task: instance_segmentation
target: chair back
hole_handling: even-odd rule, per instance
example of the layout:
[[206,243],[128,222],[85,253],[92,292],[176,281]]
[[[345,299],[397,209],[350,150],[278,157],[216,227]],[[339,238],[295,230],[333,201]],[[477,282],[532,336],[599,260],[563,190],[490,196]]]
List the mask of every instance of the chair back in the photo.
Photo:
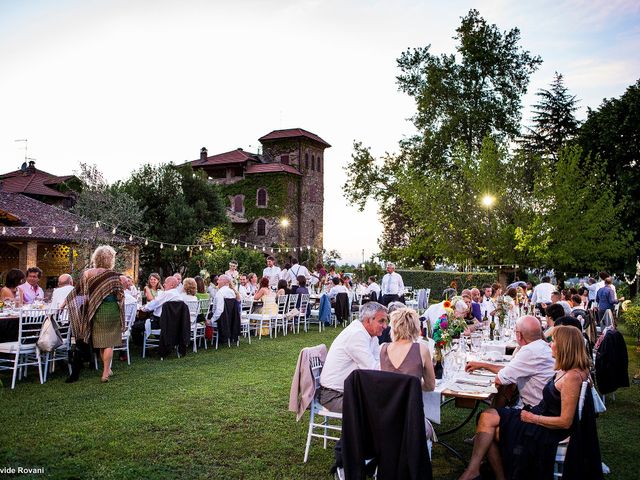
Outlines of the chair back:
[[320,385],[320,377],[322,372],[323,364],[322,359],[318,356],[309,356],[309,364],[314,381],[314,396],[319,391]]
[[247,298],[249,299],[243,299],[241,303],[241,316],[247,316],[251,314],[253,309],[254,302],[252,298]]
[[286,295],[282,295],[278,297],[277,296],[278,315],[284,315],[286,311],[287,307],[287,300],[288,296]]
[[301,316],[306,316],[308,305],[309,307],[309,303],[310,295],[308,294],[301,294],[300,297],[300,304],[299,309]]
[[21,309],[20,312],[19,324],[18,341],[21,345],[35,345],[38,341],[41,329],[47,314],[46,310],[38,309]]
[[130,303],[125,305],[125,322],[126,330],[130,330],[131,326],[132,326],[136,319],[137,311],[137,303]]
[[288,302],[286,310],[288,312],[296,308],[297,303],[299,296],[299,294],[291,294],[289,295],[288,296]]
[[68,316],[68,308],[60,309],[53,308],[48,312],[53,320],[55,320],[58,327],[58,330],[64,342],[63,346],[70,346],[71,331],[71,327]]
[[193,300],[185,302],[189,310],[190,320],[191,325],[195,324],[197,320],[197,317],[201,310],[200,300]]
[[199,313],[206,317],[207,316],[209,312],[212,299],[210,298],[211,297],[203,299],[199,299],[198,304],[199,302]]

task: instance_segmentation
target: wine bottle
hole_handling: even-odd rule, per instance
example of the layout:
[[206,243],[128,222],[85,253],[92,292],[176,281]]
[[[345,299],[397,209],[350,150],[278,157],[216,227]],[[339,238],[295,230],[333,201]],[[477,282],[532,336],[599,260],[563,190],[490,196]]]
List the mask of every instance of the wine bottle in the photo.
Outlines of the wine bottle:
[[494,316],[492,316],[491,321],[489,327],[489,338],[492,342],[494,339],[494,334],[495,326]]

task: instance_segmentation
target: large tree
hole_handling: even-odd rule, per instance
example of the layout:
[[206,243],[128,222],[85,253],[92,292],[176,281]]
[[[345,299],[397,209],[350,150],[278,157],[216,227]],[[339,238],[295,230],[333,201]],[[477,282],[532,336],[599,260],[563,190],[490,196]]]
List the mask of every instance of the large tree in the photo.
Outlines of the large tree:
[[[625,262],[627,271],[633,271],[640,246],[640,184],[640,79],[635,84],[627,88],[626,92],[619,98],[605,99],[596,111],[589,108],[587,119],[581,127],[578,136],[578,141],[584,151],[584,155],[601,164],[609,180],[617,204],[626,204],[621,218],[625,229],[633,234],[634,244]],[[599,191],[594,191],[594,198],[599,197]]]
[[[361,142],[355,142],[352,161],[347,167],[346,192],[362,209],[369,197],[378,201],[385,233],[381,241],[382,255],[387,258],[429,266],[444,253],[433,245],[433,236],[441,232],[437,227],[426,229],[415,224],[416,199],[433,195],[428,189],[436,180],[456,189],[455,180],[464,174],[453,153],[459,149],[475,159],[479,155],[487,138],[493,139],[494,144],[502,144],[518,135],[522,95],[526,93],[530,75],[542,61],[520,47],[520,31],[516,28],[501,33],[497,26],[486,22],[476,10],[471,10],[463,19],[455,34],[457,54],[433,55],[430,46],[407,50],[397,60],[401,73],[397,78],[399,89],[415,99],[416,111],[413,121],[418,133],[400,142],[399,152],[376,159]],[[411,182],[412,189],[406,189],[407,182]]]

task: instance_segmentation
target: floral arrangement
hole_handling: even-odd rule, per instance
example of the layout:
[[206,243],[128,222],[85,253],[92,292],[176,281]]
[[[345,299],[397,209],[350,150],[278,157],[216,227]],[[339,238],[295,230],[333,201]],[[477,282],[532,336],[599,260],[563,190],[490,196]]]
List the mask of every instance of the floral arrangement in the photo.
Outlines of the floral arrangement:
[[451,344],[452,339],[461,337],[460,336],[467,327],[466,323],[464,319],[455,317],[453,306],[451,301],[445,300],[443,304],[445,311],[435,322],[433,333],[433,339],[435,342],[436,349],[440,351]]
[[514,302],[512,298],[507,296],[501,296],[497,298],[496,304],[496,308],[494,316],[495,316],[497,321],[503,321],[508,318],[509,312],[513,306]]

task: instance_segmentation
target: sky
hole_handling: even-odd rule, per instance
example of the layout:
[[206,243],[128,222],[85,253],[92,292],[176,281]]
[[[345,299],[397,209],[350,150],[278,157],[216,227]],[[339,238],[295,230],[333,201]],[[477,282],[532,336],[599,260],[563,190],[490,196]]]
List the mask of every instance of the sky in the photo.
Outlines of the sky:
[[345,167],[351,159],[354,140],[361,141],[376,155],[397,151],[398,141],[412,133],[413,101],[396,89],[396,60],[406,48],[430,45],[432,54],[455,53],[453,36],[462,16],[474,7],[489,22],[504,30],[519,27],[522,46],[545,61],[532,77],[523,113],[535,101],[534,92],[549,85],[556,70],[564,75],[568,90],[580,99],[579,118],[584,119],[587,107],[596,108],[604,98],[618,97],[640,77],[640,8],[638,0],[540,0],[520,1],[354,0],[0,0],[0,172],[17,169],[25,158],[24,142],[14,141],[28,138],[28,157],[35,158],[37,168],[60,176],[77,171],[79,162],[96,164],[110,182],[127,177],[144,163],[178,163],[198,158],[200,148],[206,146],[210,155],[239,148],[256,152],[259,137],[275,129],[300,127],[317,134],[333,146],[325,152],[324,247],[338,250],[346,261],[357,262],[376,253],[381,228],[373,201],[360,213],[343,194]]

